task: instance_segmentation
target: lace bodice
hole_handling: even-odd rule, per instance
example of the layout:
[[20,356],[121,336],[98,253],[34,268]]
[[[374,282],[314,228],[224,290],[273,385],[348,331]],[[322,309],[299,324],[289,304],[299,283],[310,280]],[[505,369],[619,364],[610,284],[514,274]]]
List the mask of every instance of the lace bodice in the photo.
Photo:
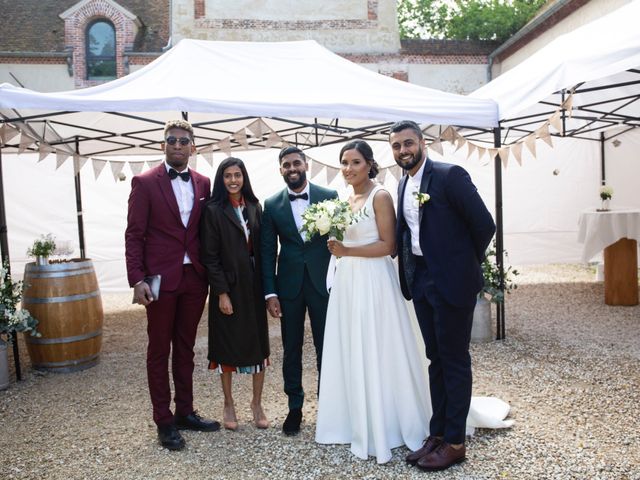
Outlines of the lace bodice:
[[348,227],[345,233],[344,241],[344,245],[348,246],[365,245],[372,243],[379,240],[379,233],[377,227],[373,205],[373,199],[376,192],[384,188],[380,185],[375,185],[371,191],[360,211],[367,214],[360,217],[358,222]]

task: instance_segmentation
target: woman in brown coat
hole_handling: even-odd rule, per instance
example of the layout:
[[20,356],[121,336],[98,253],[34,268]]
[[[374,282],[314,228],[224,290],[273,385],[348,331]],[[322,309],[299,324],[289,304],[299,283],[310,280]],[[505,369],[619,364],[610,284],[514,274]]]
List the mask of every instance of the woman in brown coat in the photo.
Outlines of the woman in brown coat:
[[262,209],[252,189],[244,163],[239,158],[229,157],[222,162],[216,172],[212,195],[202,215],[201,226],[201,261],[207,270],[210,288],[209,311],[209,368],[220,372],[224,399],[223,425],[229,430],[236,430],[238,425],[232,393],[232,372],[253,374],[253,395],[251,407],[255,424],[258,428],[268,428],[268,421],[262,408],[261,399],[264,380],[264,370],[268,364],[269,350],[268,327],[263,293],[259,246]]

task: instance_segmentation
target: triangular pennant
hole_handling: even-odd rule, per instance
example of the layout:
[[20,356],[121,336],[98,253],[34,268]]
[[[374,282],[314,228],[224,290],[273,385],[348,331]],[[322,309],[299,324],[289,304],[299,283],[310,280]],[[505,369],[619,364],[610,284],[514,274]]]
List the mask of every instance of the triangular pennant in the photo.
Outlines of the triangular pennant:
[[280,136],[274,131],[271,131],[268,136],[265,145],[268,148],[274,146],[282,140]]
[[151,160],[146,162],[150,169],[158,166],[165,160],[161,159],[157,159],[159,160]]
[[524,144],[531,153],[535,159],[536,155],[536,138],[535,133],[533,133],[524,138]]
[[192,170],[197,170],[197,155],[191,155],[188,160],[188,164],[189,168],[194,169]]
[[474,144],[470,142],[467,142],[468,146],[468,151],[466,159],[468,160],[478,149],[478,147]]
[[396,180],[399,181],[402,175],[402,170],[400,166],[396,165],[395,166],[389,167],[389,171]]
[[213,147],[214,146],[210,145],[199,151],[201,152],[199,152],[205,159],[210,166],[213,166]]
[[537,137],[541,139],[551,147],[553,146],[550,133],[549,130],[549,123],[545,122],[542,126],[535,131]]
[[264,130],[264,126],[262,120],[260,119],[256,119],[255,121],[251,123],[246,127],[251,133],[254,137],[261,139],[263,135]]
[[116,182],[120,179],[120,175],[122,172],[125,162],[117,161],[109,161],[114,180]]
[[89,158],[82,156],[81,157],[78,153],[73,155],[74,174],[75,174],[79,173],[82,168]]
[[133,175],[138,175],[141,173],[144,166],[144,161],[135,161],[131,162],[132,161],[128,162],[129,167]]
[[465,138],[461,136],[458,136],[456,143],[457,145],[455,151],[456,152],[462,148],[463,147],[464,147],[467,142]]
[[313,159],[311,163],[310,170],[312,178],[313,177],[320,173],[320,172],[324,166],[323,164]]
[[498,153],[502,162],[504,168],[507,168],[508,163],[509,151],[509,147],[503,147],[498,149]]
[[562,104],[561,107],[568,111],[569,111],[570,116],[572,111],[573,105],[573,94],[569,95]]
[[490,161],[493,161],[498,153],[498,149],[494,148],[490,148],[486,150],[489,152],[489,157]]
[[511,154],[513,155],[520,166],[522,165],[522,152],[523,144],[521,143],[517,143],[511,146]]
[[436,139],[430,144],[429,148],[440,154],[442,157],[443,153],[443,149],[442,142],[438,139]]
[[340,169],[332,167],[327,167],[327,185],[331,183],[338,173],[339,173]]
[[[315,173],[316,174],[312,173],[310,175],[311,180],[313,180],[325,170],[327,168],[323,165],[318,163],[319,166]],[[315,163],[317,163],[316,161]]]
[[217,145],[220,151],[224,152],[229,157],[231,153],[230,138],[228,137],[225,138],[219,141]]
[[97,180],[100,174],[104,168],[107,162],[106,160],[97,159],[93,158],[92,161],[92,165],[94,172],[94,178]]
[[562,111],[558,110],[549,118],[549,123],[556,131],[561,132],[562,130],[561,112]]
[[381,184],[383,184],[386,178],[387,172],[388,172],[388,168],[384,168],[380,170],[376,178],[379,182]]
[[246,149],[248,146],[248,144],[246,132],[244,128],[243,128],[233,134],[233,138],[237,141],[239,145]]
[[482,158],[486,155],[487,151],[488,150],[484,147],[477,147],[478,153],[478,160],[482,162]]
[[442,133],[440,136],[441,140],[448,141],[453,143],[456,137],[456,133],[453,127],[452,126],[448,126]]
[[18,151],[19,154],[23,153],[27,148],[35,143],[35,141],[36,140],[24,133],[22,133],[20,139]]
[[0,141],[3,146],[7,144],[14,137],[19,134],[19,130],[18,130],[7,124],[3,124],[0,130]]
[[63,151],[58,150],[56,153],[56,170],[60,168],[70,156],[71,155]]
[[44,143],[39,144],[39,157],[38,162],[42,161],[45,158],[51,153],[55,151],[53,148],[48,145]]

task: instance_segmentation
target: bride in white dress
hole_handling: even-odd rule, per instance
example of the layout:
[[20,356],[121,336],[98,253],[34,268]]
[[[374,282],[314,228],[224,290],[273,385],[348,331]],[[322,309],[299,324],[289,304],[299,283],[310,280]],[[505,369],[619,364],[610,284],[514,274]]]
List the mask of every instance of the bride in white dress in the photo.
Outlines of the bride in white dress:
[[[358,222],[347,229],[343,242],[329,240],[328,247],[332,254],[339,258],[331,291],[326,318],[316,432],[316,442],[324,444],[351,444],[351,452],[362,460],[373,454],[379,463],[387,463],[392,457],[391,449],[404,445],[413,450],[419,450],[428,434],[431,411],[424,348],[418,341],[401,292],[396,269],[390,256],[395,250],[395,211],[390,194],[372,180],[378,171],[370,146],[362,141],[355,141],[345,145],[339,154],[344,179],[354,188],[349,202],[354,212],[361,211],[365,213]],[[474,412],[473,401],[469,419],[476,418],[475,425],[497,428],[511,425],[502,421],[509,406],[498,400],[499,404],[489,401],[489,413],[485,402],[481,402],[483,413]]]

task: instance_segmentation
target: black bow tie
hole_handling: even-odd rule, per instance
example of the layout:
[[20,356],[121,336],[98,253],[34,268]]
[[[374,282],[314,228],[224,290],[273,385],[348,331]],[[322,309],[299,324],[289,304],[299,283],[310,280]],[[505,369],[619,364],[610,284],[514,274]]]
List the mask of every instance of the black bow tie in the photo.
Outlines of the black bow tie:
[[290,201],[294,201],[298,199],[301,199],[308,200],[308,195],[305,191],[305,193],[299,194],[289,194],[289,199]]
[[183,181],[188,182],[190,178],[190,175],[188,171],[180,172],[180,173],[175,170],[176,169],[170,168],[168,171],[169,178],[173,180],[179,176]]

